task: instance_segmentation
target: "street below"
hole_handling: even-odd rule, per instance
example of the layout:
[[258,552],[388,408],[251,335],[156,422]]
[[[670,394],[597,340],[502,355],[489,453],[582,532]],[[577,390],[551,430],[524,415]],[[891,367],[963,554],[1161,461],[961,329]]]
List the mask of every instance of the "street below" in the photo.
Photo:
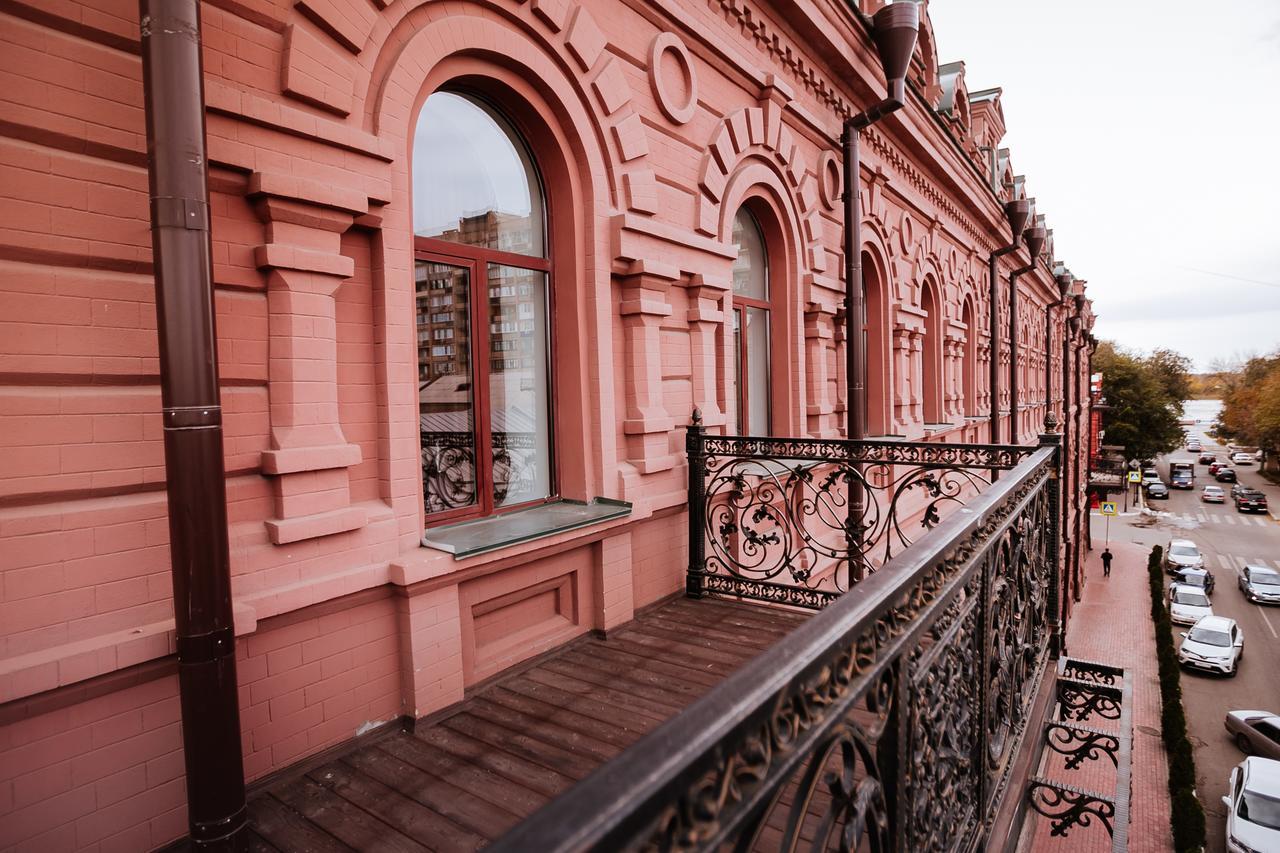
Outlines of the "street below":
[[[1169,499],[1150,502],[1156,517],[1134,512],[1111,519],[1110,539],[1166,548],[1172,539],[1190,539],[1199,547],[1217,583],[1211,601],[1214,614],[1236,619],[1246,639],[1239,670],[1234,679],[1183,669],[1181,683],[1190,739],[1194,746],[1198,793],[1207,815],[1207,851],[1224,851],[1225,808],[1220,799],[1226,794],[1230,771],[1244,757],[1223,728],[1225,716],[1231,710],[1256,709],[1280,714],[1280,608],[1248,603],[1237,585],[1243,565],[1263,565],[1280,571],[1280,522],[1273,514],[1280,513],[1280,491],[1261,476],[1256,466],[1235,466],[1241,482],[1268,494],[1269,514],[1238,514],[1229,496],[1225,504],[1204,504],[1199,497],[1204,485],[1216,482],[1209,476],[1207,466],[1196,464],[1194,490],[1171,489]],[[1200,439],[1206,451],[1225,459],[1227,451],[1205,434],[1209,421],[1187,427],[1190,437]],[[1102,551],[1107,520],[1095,511],[1092,521],[1093,550]],[[1156,461],[1162,480],[1169,482],[1169,460],[1199,457],[1182,449]],[[1145,565],[1116,565],[1112,571],[1145,571]],[[1185,627],[1174,626],[1174,642],[1177,647]],[[1221,484],[1229,492],[1231,484]]]

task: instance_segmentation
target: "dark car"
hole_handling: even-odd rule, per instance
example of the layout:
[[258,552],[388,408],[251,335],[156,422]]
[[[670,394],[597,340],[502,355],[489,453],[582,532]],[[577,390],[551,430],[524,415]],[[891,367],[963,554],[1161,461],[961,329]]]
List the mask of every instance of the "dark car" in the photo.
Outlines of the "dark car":
[[1180,471],[1174,473],[1171,477],[1169,485],[1173,488],[1185,489],[1189,490],[1194,488],[1194,478],[1188,473],[1184,471]]
[[1214,576],[1209,570],[1201,568],[1184,568],[1175,571],[1173,583],[1203,588],[1206,594],[1212,594],[1215,584]]
[[1202,453],[1198,460],[1200,464],[1209,465],[1217,461],[1216,456],[1211,453]]
[[1238,577],[1238,583],[1241,591],[1250,602],[1280,604],[1280,573],[1265,566],[1245,565]]
[[1219,469],[1215,475],[1215,479],[1219,482],[1228,482],[1233,483],[1237,482],[1237,476],[1235,471],[1232,468],[1224,467]]
[[1258,490],[1246,488],[1236,495],[1235,504],[1238,512],[1266,512],[1268,508],[1266,496]]
[[1148,499],[1168,499],[1170,494],[1168,487],[1164,484],[1158,481],[1147,484],[1146,492]]

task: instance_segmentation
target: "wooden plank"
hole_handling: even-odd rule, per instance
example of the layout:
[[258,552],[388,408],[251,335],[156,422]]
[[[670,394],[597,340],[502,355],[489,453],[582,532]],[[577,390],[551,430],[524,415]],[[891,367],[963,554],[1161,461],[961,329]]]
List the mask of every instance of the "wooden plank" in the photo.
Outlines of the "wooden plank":
[[645,623],[646,628],[668,633],[685,644],[734,652],[742,656],[744,661],[753,658],[785,635],[785,633],[766,635],[763,631],[754,633],[750,630],[718,625],[713,622],[698,624],[688,624],[673,618],[656,615]]
[[444,723],[445,727],[480,743],[486,744],[492,749],[530,761],[576,781],[582,779],[604,761],[594,756],[586,756],[541,740],[537,738],[494,722],[476,714],[472,708],[466,713],[453,716]]
[[444,727],[438,726],[414,734],[415,738],[452,754],[473,764],[488,768],[514,782],[548,798],[556,796],[571,787],[575,780],[569,776]]
[[[433,761],[433,756],[423,756],[431,750],[410,736],[392,746],[390,741],[345,757],[344,762],[371,778],[398,791],[462,827],[491,841],[519,822],[520,818],[545,804],[547,798],[531,797],[530,792],[464,765]],[[421,765],[438,766],[455,767],[455,772],[447,778],[428,772]],[[504,805],[493,802],[494,798],[504,798]],[[386,747],[399,749],[397,753],[388,752]]]
[[423,845],[403,835],[387,824],[323,786],[306,777],[302,777],[270,789],[273,795],[328,833],[354,849],[376,853],[420,853],[427,850]]
[[704,681],[708,682],[708,689],[723,680],[739,668],[739,664],[735,663],[730,664],[686,655],[680,652],[681,646],[674,642],[665,643],[655,642],[638,642],[629,637],[610,637],[609,648],[627,653],[639,658],[665,661],[674,666],[678,666],[690,672],[700,673]]
[[280,853],[279,849],[269,843],[250,826],[245,830],[244,839],[246,853]]
[[502,684],[485,692],[484,699],[495,704],[563,728],[574,731],[602,745],[602,749],[608,748],[615,754],[628,747],[638,739],[640,732],[636,728],[619,724],[614,714],[614,720],[607,722],[543,700],[530,697],[512,690]]
[[648,646],[675,659],[691,662],[708,662],[715,663],[735,671],[754,656],[707,644],[696,644],[685,641],[669,632],[665,632],[660,628],[644,628],[638,627],[627,634],[627,639],[634,643]]
[[337,795],[384,821],[404,835],[426,844],[434,850],[476,849],[486,842],[486,838],[463,827],[395,789],[362,773],[352,765],[341,762],[333,762],[314,770],[308,774],[313,781],[330,789]]
[[602,724],[642,733],[647,732],[663,722],[664,718],[646,713],[634,713],[620,716],[617,706],[598,696],[567,691],[526,677],[502,682],[502,688],[527,698],[557,706],[569,712],[593,719]]
[[678,681],[697,685],[704,693],[724,679],[724,675],[712,672],[698,665],[690,665],[682,661],[674,661],[655,655],[646,655],[634,649],[644,649],[644,647],[626,647],[621,644],[608,643],[597,647],[584,648],[577,654],[590,654],[602,663],[620,669],[643,669],[661,674],[665,677]]
[[558,660],[549,660],[539,669],[539,673],[552,673],[564,676],[627,696],[631,702],[638,702],[669,718],[677,713],[687,705],[687,701],[676,693],[660,688],[656,688],[634,681],[620,673],[604,672]]
[[663,722],[673,716],[674,710],[667,704],[658,705],[632,696],[625,692],[605,687],[583,680],[566,676],[543,667],[528,671],[525,675],[528,680],[539,682],[566,692],[583,696],[612,705],[615,720],[619,714],[634,714],[648,717],[657,723]]
[[643,663],[638,666],[620,666],[615,662],[577,653],[566,653],[557,660],[563,665],[568,665],[598,673],[620,689],[631,691],[631,685],[653,691],[654,698],[676,702],[685,707],[706,693],[709,687],[658,671]]
[[496,701],[487,693],[474,698],[469,704],[468,713],[511,730],[525,732],[543,742],[568,751],[598,765],[617,755],[621,750],[615,745],[597,740],[582,730],[584,718],[576,717],[566,720],[551,721],[540,715],[523,713]]
[[809,615],[790,613],[779,608],[766,608],[745,606],[715,599],[693,600],[685,599],[654,612],[668,618],[685,620],[692,619],[697,621],[766,632],[776,635],[788,633],[808,621]]
[[247,803],[248,813],[253,829],[273,846],[284,851],[311,851],[315,853],[345,853],[351,850],[347,845],[323,831],[300,814],[277,799],[269,793],[264,792]]

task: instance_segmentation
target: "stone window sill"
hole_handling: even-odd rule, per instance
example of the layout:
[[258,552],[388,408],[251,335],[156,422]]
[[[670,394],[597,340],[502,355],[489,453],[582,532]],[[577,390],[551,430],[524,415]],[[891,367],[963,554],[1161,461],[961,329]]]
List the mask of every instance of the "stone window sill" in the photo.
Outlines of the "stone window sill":
[[591,504],[564,500],[513,512],[426,529],[421,541],[424,546],[453,554],[456,560],[524,542],[536,540],[578,528],[628,516],[632,507],[630,503],[597,497]]

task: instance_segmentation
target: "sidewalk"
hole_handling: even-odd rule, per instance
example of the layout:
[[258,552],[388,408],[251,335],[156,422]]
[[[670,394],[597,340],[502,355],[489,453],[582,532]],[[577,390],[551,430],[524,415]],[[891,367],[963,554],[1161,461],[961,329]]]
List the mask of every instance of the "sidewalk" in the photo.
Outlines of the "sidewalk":
[[[1095,549],[1087,558],[1083,598],[1073,606],[1067,633],[1067,653],[1072,657],[1125,667],[1133,676],[1134,702],[1129,851],[1172,851],[1168,766],[1160,734],[1160,698],[1153,622],[1150,617],[1150,597],[1146,564],[1149,551],[1139,545],[1112,540],[1111,547],[1114,558],[1111,577],[1105,578],[1099,557],[1103,543],[1095,541]],[[1101,824],[1072,828],[1067,838],[1049,838],[1049,822],[1041,817],[1031,850],[1038,851],[1111,851],[1111,840]],[[1077,782],[1068,770],[1054,775],[1062,781],[1092,788],[1083,767]],[[1113,773],[1102,774],[1113,780]]]

